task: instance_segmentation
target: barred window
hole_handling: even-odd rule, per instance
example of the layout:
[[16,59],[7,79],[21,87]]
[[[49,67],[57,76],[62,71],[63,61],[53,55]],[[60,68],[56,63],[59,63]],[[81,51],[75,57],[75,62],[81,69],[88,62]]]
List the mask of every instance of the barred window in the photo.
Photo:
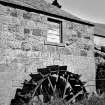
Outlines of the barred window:
[[62,22],[54,19],[48,18],[48,27],[47,36],[47,40],[48,42],[61,43],[62,41]]

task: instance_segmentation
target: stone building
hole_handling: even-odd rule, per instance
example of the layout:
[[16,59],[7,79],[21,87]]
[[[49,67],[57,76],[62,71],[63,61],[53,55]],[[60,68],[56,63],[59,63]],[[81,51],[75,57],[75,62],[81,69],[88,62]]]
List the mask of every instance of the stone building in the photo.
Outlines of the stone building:
[[94,43],[97,45],[101,46],[105,46],[105,24],[103,24],[95,23],[94,34]]
[[29,78],[29,73],[33,73],[37,71],[37,68],[41,68],[45,67],[49,65],[67,65],[67,70],[72,72],[77,73],[82,75],[81,79],[87,82],[86,86],[88,91],[91,92],[95,90],[95,64],[93,51],[94,49],[93,37],[94,31],[94,25],[88,22],[82,20],[67,13],[61,9],[57,7],[50,4],[43,0],[0,0],[0,105],[9,105],[10,100],[14,97],[16,89],[17,88],[22,86],[21,82],[22,83],[24,79]]
[[96,23],[95,25],[94,34],[94,39],[95,51],[95,55],[96,69],[96,89],[97,93],[102,94],[104,91],[105,93],[105,24],[100,24]]

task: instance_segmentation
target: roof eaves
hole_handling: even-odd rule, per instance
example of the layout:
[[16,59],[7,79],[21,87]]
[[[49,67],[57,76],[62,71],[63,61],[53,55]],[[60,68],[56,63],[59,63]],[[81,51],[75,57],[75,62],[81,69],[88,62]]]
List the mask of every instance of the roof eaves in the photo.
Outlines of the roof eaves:
[[94,36],[105,38],[105,36],[100,34],[94,34]]
[[94,24],[92,24],[89,22],[81,21],[83,20],[74,19],[67,17],[55,14],[44,11],[33,8],[34,7],[29,4],[25,3],[24,4],[16,0],[15,1],[13,0],[13,2],[10,2],[7,0],[6,1],[0,0],[0,4],[4,5],[5,6],[9,6],[20,9],[25,10],[30,12],[34,12],[43,14],[54,17],[59,18],[66,20],[75,22],[87,25],[92,26],[94,26]]

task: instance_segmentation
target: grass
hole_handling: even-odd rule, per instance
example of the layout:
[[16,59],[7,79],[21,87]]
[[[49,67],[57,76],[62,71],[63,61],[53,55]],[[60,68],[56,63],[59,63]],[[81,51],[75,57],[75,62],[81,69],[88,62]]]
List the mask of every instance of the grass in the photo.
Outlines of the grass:
[[100,96],[95,94],[90,95],[88,98],[84,99],[79,102],[76,102],[72,104],[71,103],[67,104],[66,104],[58,99],[57,101],[57,99],[50,103],[44,104],[40,104],[40,103],[36,105],[105,105],[105,92],[104,94]]

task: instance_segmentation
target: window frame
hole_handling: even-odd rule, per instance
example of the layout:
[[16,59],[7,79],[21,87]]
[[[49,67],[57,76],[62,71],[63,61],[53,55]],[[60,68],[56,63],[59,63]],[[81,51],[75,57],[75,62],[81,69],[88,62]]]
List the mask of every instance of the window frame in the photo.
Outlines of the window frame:
[[[54,43],[58,44],[63,43],[62,28],[62,21],[58,20],[59,19],[47,18],[47,21],[50,22],[56,23],[59,24],[59,42],[60,43],[54,42],[46,41],[50,43]],[[47,29],[47,31],[48,31],[48,30]],[[48,36],[48,33],[47,34]]]

